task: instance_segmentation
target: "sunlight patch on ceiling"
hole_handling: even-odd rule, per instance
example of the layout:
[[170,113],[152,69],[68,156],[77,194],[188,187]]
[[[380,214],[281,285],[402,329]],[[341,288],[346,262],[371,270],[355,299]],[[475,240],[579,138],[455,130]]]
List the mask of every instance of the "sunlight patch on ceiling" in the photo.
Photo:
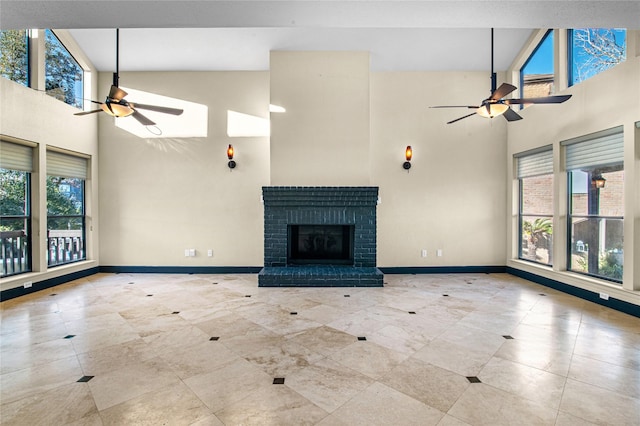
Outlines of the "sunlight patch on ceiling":
[[230,137],[270,137],[270,119],[260,117],[229,110],[227,112],[227,135]]
[[141,138],[175,138],[206,137],[208,133],[208,107],[205,105],[125,87],[120,87],[128,93],[126,100],[135,104],[136,103],[183,109],[183,113],[177,116],[139,108],[138,111],[151,120],[155,122],[156,126],[144,126],[133,117],[115,118],[116,126]]

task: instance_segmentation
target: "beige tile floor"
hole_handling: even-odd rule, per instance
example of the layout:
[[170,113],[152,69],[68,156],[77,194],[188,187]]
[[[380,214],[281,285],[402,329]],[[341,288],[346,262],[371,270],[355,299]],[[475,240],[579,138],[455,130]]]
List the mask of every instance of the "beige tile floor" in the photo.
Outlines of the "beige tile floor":
[[[640,319],[504,274],[414,275],[387,275],[385,288],[258,288],[256,275],[100,274],[2,303],[0,379],[0,422],[4,425],[482,425],[640,425]],[[275,377],[284,378],[285,384],[272,384]],[[470,376],[476,376],[481,383],[469,383]],[[88,382],[77,382],[84,376],[93,376]]]

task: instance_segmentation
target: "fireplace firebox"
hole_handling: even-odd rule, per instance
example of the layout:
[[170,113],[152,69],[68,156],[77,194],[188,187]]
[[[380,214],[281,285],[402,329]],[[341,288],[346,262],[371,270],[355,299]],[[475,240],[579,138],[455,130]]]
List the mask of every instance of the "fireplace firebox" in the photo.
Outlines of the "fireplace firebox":
[[352,247],[353,241],[354,225],[288,225],[288,249],[287,264],[292,265],[330,264],[337,265],[353,265],[353,251]]
[[376,266],[376,208],[378,197],[378,187],[263,187],[264,217],[264,267],[258,275],[259,287],[305,286],[356,286],[379,287],[383,286],[383,274]]

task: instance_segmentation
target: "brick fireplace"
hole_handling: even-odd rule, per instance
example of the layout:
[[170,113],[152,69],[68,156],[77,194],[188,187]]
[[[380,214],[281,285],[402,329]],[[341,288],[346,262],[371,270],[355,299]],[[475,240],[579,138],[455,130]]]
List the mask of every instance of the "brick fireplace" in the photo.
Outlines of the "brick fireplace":
[[383,275],[376,266],[376,209],[378,194],[378,187],[263,187],[264,217],[264,267],[258,277],[260,287],[301,286],[350,287],[355,286],[378,287],[383,285]]

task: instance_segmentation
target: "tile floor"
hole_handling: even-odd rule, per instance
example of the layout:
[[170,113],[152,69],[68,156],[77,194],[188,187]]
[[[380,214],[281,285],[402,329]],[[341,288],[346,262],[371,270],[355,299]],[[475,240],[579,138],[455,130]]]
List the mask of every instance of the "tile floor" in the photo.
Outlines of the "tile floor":
[[640,319],[504,274],[414,275],[387,275],[385,288],[257,288],[257,275],[190,275],[100,274],[2,303],[1,333],[0,422],[4,425],[533,425],[640,425]]

